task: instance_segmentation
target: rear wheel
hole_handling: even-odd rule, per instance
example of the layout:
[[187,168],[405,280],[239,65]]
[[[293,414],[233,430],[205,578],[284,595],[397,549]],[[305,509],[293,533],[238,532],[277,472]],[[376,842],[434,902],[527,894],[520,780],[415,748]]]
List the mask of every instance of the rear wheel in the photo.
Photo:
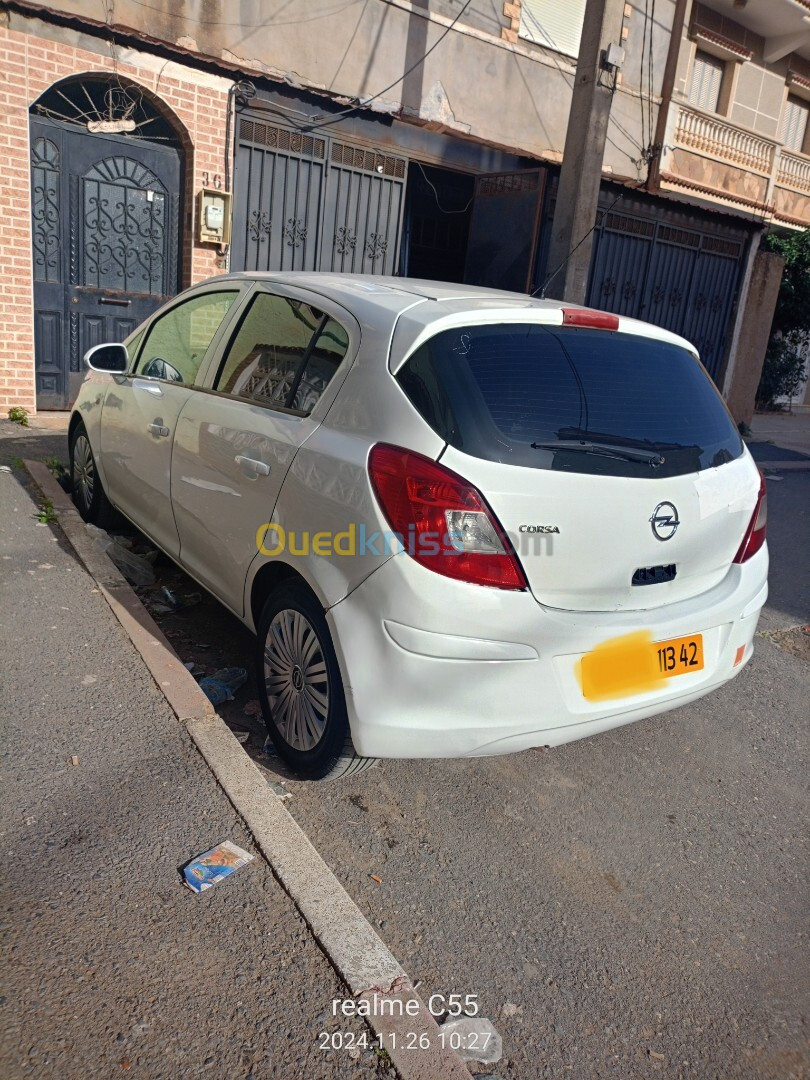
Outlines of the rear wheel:
[[373,759],[361,758],[356,754],[351,739],[340,670],[325,617],[316,599],[302,582],[286,582],[270,595],[259,620],[256,661],[257,686],[267,728],[279,756],[305,779],[330,779],[361,771],[373,763]]
[[96,466],[94,457],[84,424],[78,423],[70,438],[70,471],[73,500],[83,520],[106,529],[114,522],[115,512],[104,491]]

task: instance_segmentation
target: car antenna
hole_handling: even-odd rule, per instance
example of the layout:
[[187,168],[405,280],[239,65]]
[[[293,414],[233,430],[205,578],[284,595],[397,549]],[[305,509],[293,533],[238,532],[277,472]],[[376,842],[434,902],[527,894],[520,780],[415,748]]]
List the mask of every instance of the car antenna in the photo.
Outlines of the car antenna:
[[601,215],[591,228],[587,231],[573,248],[568,253],[563,261],[546,277],[541,286],[531,292],[530,296],[535,297],[539,291],[541,299],[545,299],[545,295],[548,284],[563,270],[575,252],[597,227],[600,227],[606,216],[618,203],[625,194],[623,190],[610,205],[603,211]]

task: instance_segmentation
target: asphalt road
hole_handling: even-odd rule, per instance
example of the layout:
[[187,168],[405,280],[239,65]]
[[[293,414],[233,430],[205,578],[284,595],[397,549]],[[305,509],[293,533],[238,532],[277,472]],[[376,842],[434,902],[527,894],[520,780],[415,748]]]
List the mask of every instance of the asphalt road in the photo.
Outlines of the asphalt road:
[[[810,1075],[806,1030],[808,1000],[807,905],[807,703],[810,698],[810,668],[806,662],[761,638],[753,660],[736,680],[714,695],[678,711],[551,751],[469,761],[384,763],[370,772],[332,786],[291,783],[291,811],[413,977],[424,980],[419,992],[480,992],[484,1011],[503,1033],[505,1057],[497,1074],[512,1078],[634,1078],[660,1075],[708,1080],[795,1080]],[[785,473],[769,490],[769,541],[774,564],[764,629],[777,632],[810,621],[810,473]]]
[[[569,1077],[620,1080],[652,1076],[706,1080],[799,1080],[810,1075],[805,1023],[808,1003],[806,924],[806,708],[809,684],[805,637],[788,629],[810,621],[810,472],[787,472],[769,487],[770,599],[754,659],[734,682],[709,698],[673,713],[552,751],[470,761],[386,762],[359,776],[331,784],[306,784],[286,779],[291,812],[427,998],[433,993],[473,993],[504,1036],[504,1058],[494,1069],[502,1080]],[[181,656],[209,669],[246,660],[252,639],[216,602],[206,598],[195,607],[162,620]],[[284,771],[261,754],[261,724],[243,710],[255,695],[249,683],[224,713],[227,722],[253,731],[248,750],[279,779]],[[158,581],[186,593],[197,588],[164,563]]]
[[0,903],[5,962],[0,1012],[0,1076],[86,1080],[124,1075],[152,1080],[205,1076],[225,1080],[355,1077],[389,1075],[371,1050],[355,1061],[344,1052],[319,1049],[320,1031],[365,1031],[362,1021],[333,1019],[330,1004],[347,993],[262,857],[200,896],[181,885],[178,867],[226,838],[250,850],[251,838],[102,598],[56,528],[36,523],[36,505],[16,474],[0,473],[0,638],[2,642],[2,872]]

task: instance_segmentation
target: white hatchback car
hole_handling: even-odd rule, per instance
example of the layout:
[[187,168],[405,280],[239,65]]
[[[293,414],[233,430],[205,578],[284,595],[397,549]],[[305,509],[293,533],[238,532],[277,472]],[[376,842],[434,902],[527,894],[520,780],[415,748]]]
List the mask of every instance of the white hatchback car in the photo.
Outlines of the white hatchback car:
[[188,290],[155,314],[122,345],[99,345],[87,353],[89,372],[76,402],[69,433],[74,498],[85,518],[102,524],[115,507],[257,634],[256,668],[265,721],[281,758],[311,779],[356,771],[370,759],[493,755],[574,740],[691,702],[733,678],[750,657],[759,613],[768,595],[764,481],[692,346],[665,330],[619,316],[508,293],[440,283],[332,274],[254,274],[224,275]]

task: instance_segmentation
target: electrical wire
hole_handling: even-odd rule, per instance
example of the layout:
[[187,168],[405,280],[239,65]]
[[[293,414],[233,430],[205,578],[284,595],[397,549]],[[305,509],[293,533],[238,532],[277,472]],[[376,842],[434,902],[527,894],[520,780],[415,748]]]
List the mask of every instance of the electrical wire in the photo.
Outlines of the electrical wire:
[[[234,22],[211,20],[184,14],[178,11],[172,12],[173,16],[183,18],[187,21],[192,21],[196,24],[215,27],[235,27],[243,30],[260,29],[267,27],[276,27],[301,25],[338,15],[361,2],[363,0],[350,0],[339,7],[331,8],[309,18],[303,18],[284,20],[277,20],[269,19],[256,24],[246,24],[240,21]],[[132,4],[161,15],[167,14],[165,6],[152,5],[141,0],[129,0]],[[104,5],[107,0],[101,0]]]
[[[563,78],[573,91],[574,82],[569,80],[568,75],[560,65],[553,54],[554,51],[562,52],[552,38],[529,9],[524,7],[523,11],[551,44],[551,50],[544,45],[540,45],[555,65]],[[628,140],[634,148],[642,151],[643,147],[637,143],[633,135],[625,129],[611,113],[609,120]],[[637,164],[637,160],[631,157],[608,136],[607,140],[621,153],[629,158],[633,164]],[[615,93],[615,83],[613,89]]]
[[656,149],[653,144],[652,111],[653,107],[654,85],[654,66],[653,35],[655,24],[655,0],[651,1],[651,17],[649,51],[648,74],[648,110],[650,121],[649,141],[646,151],[646,157],[648,169],[648,179],[649,177],[649,167],[656,153]]
[[641,128],[642,154],[649,141],[645,136],[644,82],[644,66],[647,44],[647,32],[649,20],[649,0],[645,0],[644,5],[644,16],[640,54],[639,83],[639,100],[641,124]]
[[545,292],[548,285],[568,263],[572,256],[576,251],[594,231],[602,225],[607,216],[624,196],[626,192],[622,191],[610,205],[601,214],[594,223],[594,225],[584,234],[578,242],[567,254],[565,258],[551,273],[547,275],[541,286],[532,291],[531,296],[535,296],[539,291],[541,299],[545,298]]
[[[569,79],[568,73],[561,66],[553,53],[561,51],[551,36],[528,7],[523,7],[522,11],[540,32],[549,43],[549,47],[536,42],[552,61],[565,82],[573,91],[574,81]],[[643,146],[638,144],[635,138],[616,119],[611,112],[608,119],[609,124],[613,124],[616,129],[627,138],[631,145],[643,155]],[[622,156],[627,157],[630,162],[638,168],[642,158],[636,159],[614,141],[610,136],[606,134],[606,139]],[[612,91],[615,93],[615,83]]]
[[353,106],[320,123],[318,121],[322,118],[316,117],[314,121],[301,129],[305,131],[317,130],[339,122],[347,116],[367,107],[373,102],[402,82],[407,76],[424,63],[429,55],[433,52],[456,25],[469,7],[472,0],[465,0],[464,4],[452,21],[430,48],[426,50],[423,56],[419,59],[399,77],[386,87],[369,98],[364,99]]
[[420,162],[416,162],[423,176],[425,181],[433,191],[434,196],[438,209],[443,213],[448,215],[457,214],[463,214],[467,212],[474,201],[475,195],[472,195],[463,209],[451,210],[445,209],[440,203],[437,189],[427,176]]

